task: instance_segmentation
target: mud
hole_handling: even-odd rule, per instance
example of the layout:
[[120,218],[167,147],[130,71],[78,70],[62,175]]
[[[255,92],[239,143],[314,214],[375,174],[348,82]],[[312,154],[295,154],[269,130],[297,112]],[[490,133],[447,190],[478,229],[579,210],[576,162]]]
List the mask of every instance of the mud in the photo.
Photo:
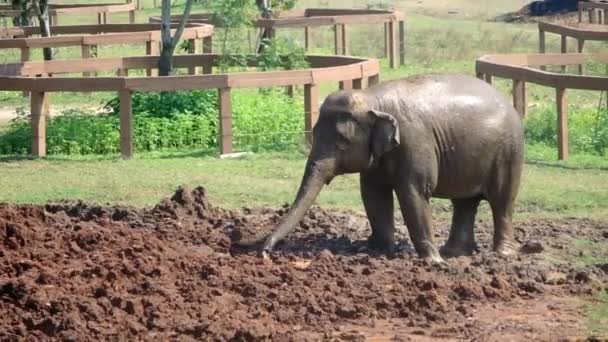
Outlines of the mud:
[[[227,210],[211,205],[203,188],[181,190],[152,208],[105,207],[78,202],[54,204],[44,206],[0,204],[0,340],[215,340],[219,341],[300,340],[497,340],[577,340],[588,338],[580,309],[580,298],[592,298],[606,287],[608,277],[606,265],[583,266],[572,261],[579,255],[572,241],[580,238],[606,243],[607,223],[584,220],[539,220],[517,223],[517,238],[526,253],[509,260],[490,253],[491,224],[481,222],[476,228],[480,252],[471,257],[452,259],[443,265],[428,265],[414,256],[404,225],[398,225],[399,252],[390,260],[365,246],[369,230],[365,217],[352,213],[327,211],[315,206],[269,262],[259,259],[254,252],[233,247],[233,241],[254,235],[260,229],[270,230],[285,213],[287,208]],[[437,238],[441,241],[447,234],[448,222],[436,222]]]

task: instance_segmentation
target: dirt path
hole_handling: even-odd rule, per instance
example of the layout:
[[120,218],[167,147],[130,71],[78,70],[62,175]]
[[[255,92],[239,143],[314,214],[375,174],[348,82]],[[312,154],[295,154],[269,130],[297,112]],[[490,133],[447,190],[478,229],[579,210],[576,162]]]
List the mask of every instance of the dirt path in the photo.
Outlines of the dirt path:
[[[608,282],[605,265],[584,266],[547,260],[574,260],[579,252],[571,246],[573,239],[583,238],[606,243],[608,224],[586,220],[534,221],[517,223],[517,238],[539,253],[524,254],[514,259],[500,258],[488,251],[492,230],[485,224],[479,225],[477,235],[480,252],[472,257],[452,259],[443,265],[430,265],[414,257],[403,226],[398,226],[398,256],[390,259],[368,250],[364,240],[370,232],[365,217],[313,208],[299,227],[279,249],[271,262],[260,260],[253,252],[235,249],[231,242],[275,225],[286,210],[254,209],[228,211],[211,206],[202,189],[188,190],[180,189],[174,196],[149,209],[92,206],[81,203],[35,206],[0,205],[0,333],[0,339],[126,339],[247,341],[274,340],[433,341],[437,340],[520,341],[544,341],[585,339],[584,317],[579,310],[581,298],[593,298]],[[439,221],[437,236],[445,237],[448,225]]]

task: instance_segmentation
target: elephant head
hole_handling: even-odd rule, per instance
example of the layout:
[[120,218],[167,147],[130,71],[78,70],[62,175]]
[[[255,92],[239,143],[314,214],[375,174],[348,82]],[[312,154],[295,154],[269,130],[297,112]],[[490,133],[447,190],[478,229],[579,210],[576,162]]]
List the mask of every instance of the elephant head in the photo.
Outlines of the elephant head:
[[369,169],[375,166],[382,155],[398,146],[400,141],[399,129],[397,121],[394,117],[377,109],[379,105],[377,99],[362,91],[339,91],[327,97],[320,109],[319,119],[313,130],[313,143],[302,180],[295,200],[285,218],[272,234],[265,241],[262,252],[264,256],[273,249],[276,243],[286,236],[302,218],[313,203],[325,184],[329,184],[336,175],[361,172]]

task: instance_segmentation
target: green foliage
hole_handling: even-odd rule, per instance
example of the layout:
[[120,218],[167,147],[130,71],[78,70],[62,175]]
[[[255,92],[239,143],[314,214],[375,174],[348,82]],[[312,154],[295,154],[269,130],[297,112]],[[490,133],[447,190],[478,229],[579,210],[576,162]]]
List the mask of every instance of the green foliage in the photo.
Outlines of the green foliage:
[[212,14],[211,17],[212,23],[217,26],[225,28],[242,28],[250,25],[257,15],[257,10],[251,0],[207,0],[202,4],[209,9]]
[[[568,123],[569,137],[569,146],[573,152],[582,152],[593,153],[599,155],[604,155],[608,154],[608,112],[605,108],[601,110],[587,110],[573,111],[569,113]],[[526,139],[528,143],[538,143],[553,146],[557,145],[557,138],[556,127],[557,123],[555,111],[547,108],[530,114],[526,119],[525,130]]]
[[258,67],[263,71],[271,70],[279,68],[288,70],[308,68],[310,63],[306,60],[305,49],[292,39],[275,38],[271,40],[265,39],[261,43],[265,46],[261,53],[257,58]]
[[[216,91],[194,91],[170,93],[133,93],[133,104],[135,148],[137,152],[183,149],[216,149],[218,145],[218,115]],[[265,95],[256,93],[253,97],[251,92],[233,94],[233,125],[234,143],[237,148],[252,150],[281,150],[292,149],[302,141],[303,131],[303,105],[277,91]],[[106,106],[109,113],[98,114],[79,110],[69,110],[49,119],[47,130],[47,148],[49,154],[85,155],[90,154],[118,154],[120,144],[119,127],[119,106],[118,99],[111,99]],[[0,134],[0,154],[22,155],[30,153],[31,137],[31,129],[29,113],[20,108],[19,115]]]
[[304,121],[303,117],[304,109],[301,102],[288,97],[281,93],[282,88],[274,88],[264,95],[248,96],[236,96],[233,107],[234,131],[234,143],[236,147],[251,150],[255,152],[262,150],[292,150],[303,142]]
[[[150,117],[171,118],[181,114],[206,116],[213,117],[217,116],[217,90],[193,90],[195,91],[181,92],[137,92],[132,95],[132,104],[133,112],[137,115],[145,115]],[[105,109],[116,115],[119,113],[119,98],[115,97],[106,103]]]
[[274,10],[282,11],[283,10],[289,10],[294,8],[297,3],[297,0],[271,0],[270,3],[270,7]]

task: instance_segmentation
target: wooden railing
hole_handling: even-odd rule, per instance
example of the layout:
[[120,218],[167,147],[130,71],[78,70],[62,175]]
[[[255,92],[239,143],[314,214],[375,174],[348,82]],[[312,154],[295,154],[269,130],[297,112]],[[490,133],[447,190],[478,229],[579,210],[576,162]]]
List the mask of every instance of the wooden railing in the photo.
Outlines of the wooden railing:
[[[99,59],[59,60],[43,62],[30,62],[0,65],[0,91],[31,91],[32,153],[35,156],[46,156],[46,115],[49,109],[48,92],[88,92],[115,91],[119,93],[120,101],[120,128],[121,154],[124,159],[131,159],[134,153],[133,138],[132,91],[173,91],[203,89],[218,89],[218,98],[220,133],[220,152],[223,154],[232,152],[232,133],[231,88],[259,88],[263,87],[300,85],[304,86],[305,128],[307,139],[313,139],[310,133],[317,120],[319,107],[319,84],[325,82],[340,82],[343,88],[361,89],[365,86],[378,83],[380,66],[378,60],[351,57],[333,56],[307,56],[312,69],[285,71],[248,72],[222,74],[211,74],[213,65],[217,64],[218,56],[209,54],[175,56],[174,63],[175,67],[191,70],[202,67],[204,75],[185,75],[161,77],[129,77],[129,71],[137,69],[156,69],[159,57],[149,56]],[[116,77],[62,77],[61,74],[95,73],[109,71],[116,72]],[[250,58],[249,65],[256,66],[255,59]],[[52,73],[53,77],[44,77]]]
[[[310,8],[299,10],[281,12],[278,18],[270,19],[258,19],[255,25],[259,28],[264,28],[270,31],[270,36],[274,36],[279,29],[294,28],[300,28],[304,30],[304,44],[307,52],[312,45],[312,31],[313,27],[334,26],[334,47],[335,55],[349,55],[347,25],[370,24],[384,24],[384,55],[388,57],[391,68],[395,68],[405,64],[405,37],[404,14],[398,11],[355,9],[320,9]],[[194,22],[211,24],[210,14],[191,14],[188,22]],[[162,19],[157,16],[151,16],[148,21],[158,24]],[[180,14],[170,17],[173,22],[181,20]]]
[[[118,3],[108,4],[104,3],[96,4],[49,4],[49,17],[51,25],[59,25],[59,16],[80,15],[88,15],[97,14],[97,24],[107,24],[109,15],[113,13],[129,13],[129,23],[135,23],[135,11],[138,9],[139,1],[133,1],[126,3]],[[0,5],[0,17],[15,17],[21,15],[21,11],[12,9],[11,5]]]
[[[32,37],[40,33],[40,29],[36,27],[28,27],[0,29],[0,37],[19,37],[8,39],[0,39],[0,52],[4,49],[20,49],[21,62],[29,62],[31,57],[31,49],[48,47],[52,48],[80,46],[81,50],[81,58],[86,59],[91,58],[92,49],[101,46],[124,44],[145,44],[147,55],[158,55],[160,50],[161,36],[159,24],[107,24],[103,25],[82,25],[54,26],[50,29],[54,37]],[[181,38],[189,42],[190,49],[189,53],[194,54],[202,52],[211,54],[212,37],[214,30],[212,25],[205,24],[189,23],[185,29]],[[152,76],[152,70],[148,70],[148,74]],[[195,73],[194,69],[189,73]]]
[[492,77],[499,77],[513,80],[513,101],[515,107],[521,115],[525,115],[527,104],[526,82],[528,82],[554,88],[556,93],[558,156],[560,160],[568,159],[569,152],[568,143],[568,121],[566,89],[574,89],[603,91],[608,90],[608,78],[593,76],[564,74],[549,72],[537,68],[547,66],[582,65],[591,60],[602,63],[608,63],[608,53],[590,54],[566,53],[564,54],[537,54],[505,55],[487,55],[478,59],[476,63],[476,72],[478,77],[492,83]]

